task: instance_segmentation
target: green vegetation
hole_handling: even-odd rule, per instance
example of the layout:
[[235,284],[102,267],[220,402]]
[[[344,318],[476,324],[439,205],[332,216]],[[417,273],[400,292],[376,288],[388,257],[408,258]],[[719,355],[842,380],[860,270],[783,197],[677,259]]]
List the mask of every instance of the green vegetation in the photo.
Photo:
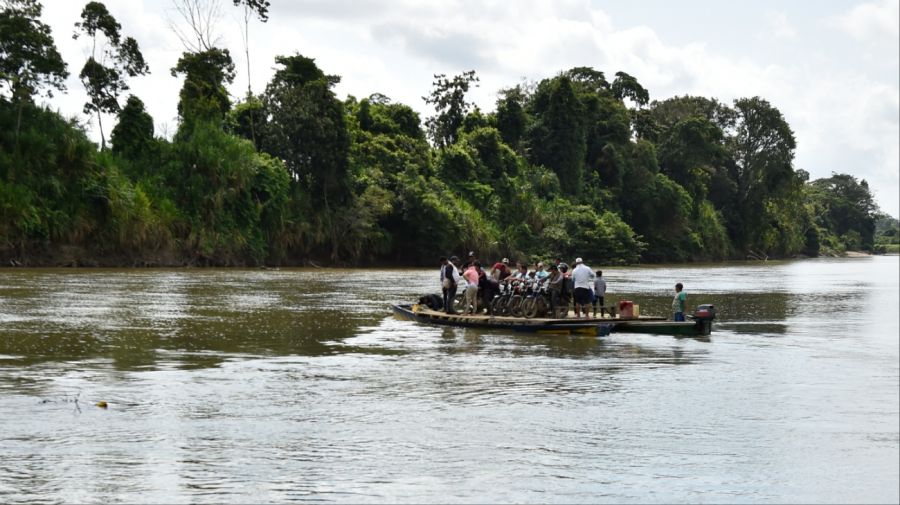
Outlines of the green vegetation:
[[[178,105],[179,127],[172,140],[158,137],[143,103],[137,96],[120,97],[128,88],[125,78],[149,72],[137,45],[99,2],[87,3],[75,28],[94,43],[102,36],[105,55],[91,53],[80,74],[89,96],[85,114],[118,113],[108,142],[101,130],[101,145],[92,144],[79,124],[35,103],[35,97],[62,90],[67,70],[41,17],[37,0],[6,0],[0,22],[0,257],[24,264],[227,265],[298,264],[317,260],[334,264],[430,264],[441,254],[474,250],[485,258],[507,256],[526,260],[581,256],[597,264],[830,255],[852,250],[897,252],[897,220],[879,213],[866,182],[842,173],[814,181],[792,165],[797,141],[779,109],[760,97],[740,99],[729,105],[710,98],[686,96],[654,102],[635,77],[619,71],[610,83],[603,72],[588,67],[571,68],[532,84],[500,90],[495,112],[483,112],[466,100],[466,92],[479,82],[474,70],[452,77],[435,75],[434,89],[425,99],[436,111],[425,123],[412,108],[380,94],[340,101],[331,91],[341,78],[326,74],[311,58],[298,54],[276,57],[276,72],[264,92],[233,104],[225,87],[236,77],[230,51],[212,46],[183,54],[170,71],[183,79]],[[269,2],[235,0],[265,21]]]
[[884,213],[877,213],[875,223],[874,252],[881,254],[900,254],[900,221]]

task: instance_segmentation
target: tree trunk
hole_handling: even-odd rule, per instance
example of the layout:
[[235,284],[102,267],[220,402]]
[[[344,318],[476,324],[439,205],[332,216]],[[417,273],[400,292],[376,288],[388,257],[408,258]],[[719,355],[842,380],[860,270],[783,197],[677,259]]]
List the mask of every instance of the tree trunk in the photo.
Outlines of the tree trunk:
[[18,154],[19,148],[19,134],[21,125],[23,109],[24,109],[24,101],[19,99],[19,105],[17,113],[17,118],[15,136],[15,149]]
[[[251,68],[249,48],[249,22],[251,15],[250,9],[245,3],[244,8],[244,45],[247,68],[248,90],[247,99],[249,100],[253,97],[251,81]],[[259,149],[255,133],[255,112],[251,107],[250,112],[250,125],[251,139],[255,147]]]
[[101,135],[101,151],[105,151],[105,138],[102,123],[102,119],[101,114],[99,111],[97,112],[98,124]]

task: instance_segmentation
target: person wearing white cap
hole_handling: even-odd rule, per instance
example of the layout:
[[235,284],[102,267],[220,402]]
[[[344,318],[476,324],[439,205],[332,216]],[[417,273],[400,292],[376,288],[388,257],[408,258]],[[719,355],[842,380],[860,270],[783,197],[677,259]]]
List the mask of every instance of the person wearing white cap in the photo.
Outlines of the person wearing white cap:
[[583,259],[579,257],[575,261],[575,267],[572,272],[571,276],[574,284],[574,308],[576,318],[580,318],[583,312],[585,318],[589,316],[589,309],[592,303],[591,298],[591,289],[595,276],[591,268],[584,264]]

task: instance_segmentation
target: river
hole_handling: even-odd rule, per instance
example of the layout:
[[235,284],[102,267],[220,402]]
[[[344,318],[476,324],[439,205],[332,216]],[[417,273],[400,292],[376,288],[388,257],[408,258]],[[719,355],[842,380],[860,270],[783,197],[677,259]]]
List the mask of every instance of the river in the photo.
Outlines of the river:
[[668,315],[674,282],[684,282],[689,304],[714,303],[720,313],[710,338],[682,338],[660,335],[613,334],[607,337],[558,337],[426,326],[390,317],[389,304],[411,301],[437,287],[438,270],[225,269],[195,270],[0,269],[0,503],[514,502],[567,503],[595,502],[896,503],[900,500],[900,313],[898,256],[698,265],[604,268],[611,300],[628,299],[640,304],[642,314]]

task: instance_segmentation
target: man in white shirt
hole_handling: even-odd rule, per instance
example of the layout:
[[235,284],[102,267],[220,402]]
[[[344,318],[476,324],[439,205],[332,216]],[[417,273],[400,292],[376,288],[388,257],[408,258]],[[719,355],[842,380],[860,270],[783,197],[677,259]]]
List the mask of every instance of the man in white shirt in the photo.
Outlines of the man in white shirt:
[[456,265],[459,261],[458,257],[452,256],[449,262],[442,265],[442,281],[447,280],[447,287],[443,289],[444,311],[448,314],[454,314],[455,311],[453,306],[461,276]]
[[571,276],[574,286],[574,308],[576,318],[580,318],[583,312],[585,318],[589,317],[589,309],[592,303],[591,296],[591,289],[593,286],[593,282],[595,275],[591,268],[584,264],[581,257],[575,259],[575,267],[572,272]]

